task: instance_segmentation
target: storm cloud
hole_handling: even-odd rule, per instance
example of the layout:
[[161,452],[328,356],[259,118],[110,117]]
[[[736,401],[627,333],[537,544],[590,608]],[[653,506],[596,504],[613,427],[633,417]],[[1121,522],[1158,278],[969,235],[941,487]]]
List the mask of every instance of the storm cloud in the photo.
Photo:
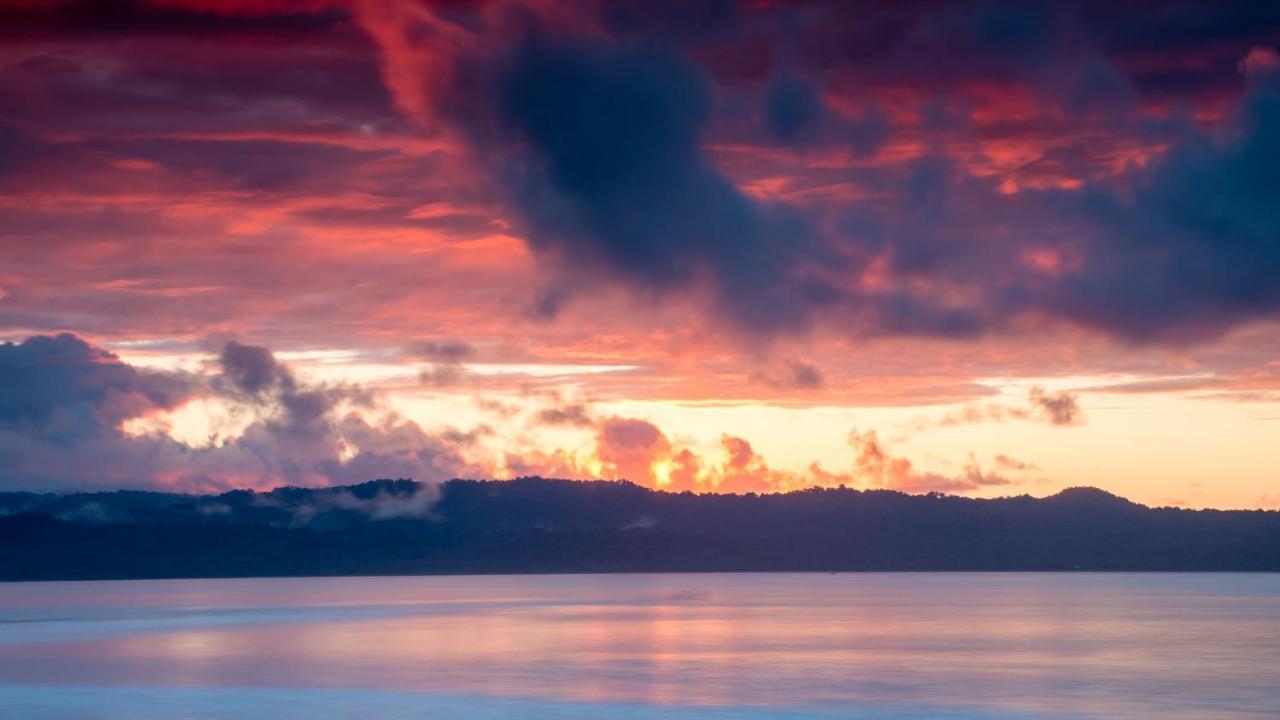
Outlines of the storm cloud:
[[[874,201],[837,201],[823,208],[747,194],[708,155],[717,103],[717,79],[674,44],[552,30],[534,12],[529,22],[494,26],[512,50],[459,50],[457,85],[468,89],[443,102],[493,168],[521,222],[528,244],[554,274],[538,307],[548,313],[605,278],[622,281],[644,297],[703,296],[714,314],[742,333],[765,337],[804,332],[817,323],[858,336],[897,335],[967,337],[1014,328],[1030,318],[1049,317],[1135,342],[1180,342],[1214,336],[1250,319],[1271,316],[1280,304],[1276,217],[1269,201],[1278,187],[1277,102],[1264,52],[1251,51],[1245,67],[1253,89],[1212,133],[1169,120],[1149,138],[1168,147],[1150,163],[1098,181],[1012,195],[993,181],[964,171],[945,157],[924,157],[895,170],[851,171],[841,180],[876,183],[881,193]],[[1028,61],[1027,80],[1064,99],[1059,111],[1087,115],[1111,108],[1124,132],[1146,133],[1128,98],[1135,85],[1098,47],[1057,34],[1088,21],[1069,13],[1003,12],[957,5],[944,20],[964,37],[947,43],[993,64],[969,68],[992,73],[1000,58]],[[776,74],[759,107],[765,134],[782,143],[798,143],[829,111],[801,65]],[[837,134],[855,156],[862,143],[882,144],[883,113],[876,102],[865,102],[859,115],[841,116],[847,131],[816,138],[828,149]],[[920,120],[936,133],[964,134],[968,123],[941,103]],[[862,278],[878,261],[888,271],[870,286]]]
[[1188,134],[1144,170],[1134,173],[1123,192],[1092,186],[1073,199],[1072,207],[1089,220],[1089,241],[1082,253],[1080,267],[1028,293],[1039,307],[1132,340],[1189,339],[1217,334],[1240,322],[1273,314],[1280,306],[1280,213],[1273,199],[1280,193],[1280,87],[1272,69],[1268,69],[1236,110],[1231,124],[1214,135],[1196,131]]
[[[1279,309],[1275,212],[1277,135],[1275,36],[1280,14],[1266,4],[1155,3],[1148,11],[1095,1],[1042,5],[1002,2],[808,4],[636,3],[162,2],[139,0],[108,14],[89,3],[23,4],[0,14],[15,59],[0,71],[0,89],[10,100],[0,118],[0,181],[29,200],[3,209],[5,261],[33,273],[48,265],[38,250],[144,237],[164,247],[187,287],[241,278],[209,304],[176,299],[173,312],[206,329],[233,323],[255,301],[280,309],[298,291],[350,292],[344,263],[282,284],[297,256],[282,238],[322,236],[336,223],[368,237],[397,232],[465,239],[511,231],[539,260],[524,300],[545,317],[580,299],[629,288],[640,308],[656,300],[698,303],[711,326],[752,339],[831,331],[858,340],[890,334],[968,339],[1041,327],[1046,319],[1129,342],[1182,344],[1210,339]],[[403,256],[362,265],[355,274],[396,280],[323,309],[341,315],[381,311],[448,274]],[[85,317],[84,332],[147,316],[152,306],[95,285],[93,292],[60,293],[58,302]],[[23,328],[62,328],[48,297],[6,289],[0,322]],[[165,238],[191,233],[222,247],[243,237],[265,260],[246,269],[232,251],[202,255]],[[103,273],[136,271],[119,252]],[[164,212],[132,204],[153,192]],[[213,198],[248,197],[230,212]],[[178,45],[191,61],[170,62]]]
[[817,272],[817,262],[838,262],[836,255],[828,256],[807,217],[785,205],[747,197],[705,155],[702,145],[713,101],[711,78],[679,53],[655,46],[576,38],[564,39],[535,31],[518,40],[510,54],[474,66],[488,92],[470,111],[496,114],[487,124],[495,134],[476,136],[477,148],[519,148],[520,167],[504,166],[503,181],[526,224],[530,246],[561,272],[542,306],[551,312],[587,273],[602,273],[647,294],[692,291],[706,284],[715,310],[744,330],[769,334],[804,328],[814,307],[838,301],[840,293]]

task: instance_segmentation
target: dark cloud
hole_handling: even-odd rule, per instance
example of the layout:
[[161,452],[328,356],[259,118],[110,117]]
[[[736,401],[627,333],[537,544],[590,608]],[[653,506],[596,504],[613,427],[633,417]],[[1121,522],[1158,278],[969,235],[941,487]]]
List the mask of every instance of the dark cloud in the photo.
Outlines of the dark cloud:
[[771,83],[765,101],[764,120],[767,131],[778,141],[788,144],[798,144],[816,132],[826,110],[824,103],[818,90],[805,80],[790,74],[782,74]]
[[1081,16],[1104,48],[1113,53],[1126,53],[1166,50],[1192,51],[1214,43],[1227,43],[1238,46],[1259,37],[1274,36],[1280,29],[1280,7],[1270,3],[1156,2],[1120,4],[1099,0],[1090,0],[1080,5]]
[[848,137],[855,155],[860,156],[874,155],[884,146],[890,135],[890,124],[889,119],[883,108],[876,104],[869,104],[856,119],[850,123]]
[[1054,425],[1070,425],[1075,424],[1081,420],[1081,412],[1076,397],[1071,393],[1064,391],[1056,393],[1047,392],[1043,387],[1037,386],[1031,389],[1029,393],[1029,402]]
[[458,362],[470,358],[476,350],[470,345],[460,340],[420,340],[408,344],[405,348],[405,353],[412,357],[445,362]]
[[[948,161],[931,155],[896,171],[877,170],[866,177],[885,193],[872,203],[852,203],[842,208],[847,220],[836,243],[884,253],[894,276],[887,291],[859,299],[875,311],[860,332],[964,336],[1005,330],[1029,318],[1057,318],[1136,343],[1186,343],[1213,338],[1251,320],[1275,316],[1280,304],[1280,218],[1270,200],[1280,189],[1280,94],[1266,69],[1250,70],[1250,91],[1222,124],[1208,129],[1174,119],[1152,126],[1128,126],[1123,132],[1149,133],[1148,142],[1167,143],[1167,150],[1117,176],[1109,174],[1075,188],[1005,194],[993,183],[973,176]],[[953,289],[961,300],[953,305],[903,290],[916,284]],[[1065,150],[1041,157],[1047,170],[1056,163],[1078,162]],[[1027,253],[1044,251],[1053,259],[1050,267],[1035,267],[1026,262]],[[1104,107],[1121,108],[1124,104],[1113,98],[1102,101]]]
[[699,42],[731,29],[743,19],[736,0],[648,0],[641,2],[634,0],[602,0],[598,5],[601,24],[616,36],[638,38],[649,41],[660,39],[674,43]]
[[357,385],[332,385],[303,382],[267,348],[230,341],[224,345],[219,355],[221,374],[213,383],[216,388],[227,391],[233,399],[248,399],[268,413],[244,435],[266,444],[279,440],[313,439],[340,440],[331,436],[340,422],[336,414],[343,404],[358,408],[373,405],[373,395]]
[[1280,213],[1273,199],[1280,193],[1280,93],[1271,84],[1262,84],[1247,97],[1233,125],[1218,139],[1196,131],[1132,177],[1123,192],[1096,185],[1071,198],[1070,206],[1090,221],[1091,238],[1077,270],[1026,291],[1034,303],[1046,310],[1135,341],[1188,340],[1217,335],[1240,322],[1273,314],[1280,306]]
[[750,376],[751,381],[776,388],[811,390],[821,388],[825,381],[821,371],[813,365],[797,360],[792,360],[782,364],[780,368],[754,373]]
[[[513,41],[516,48],[498,57],[481,53],[462,62],[451,114],[468,128],[479,152],[491,158],[523,221],[529,246],[556,272],[538,308],[550,314],[575,294],[618,279],[647,297],[677,294],[707,297],[714,312],[742,334],[764,337],[805,331],[817,320],[855,335],[915,335],[966,338],[1005,328],[1027,313],[1046,312],[1084,322],[1082,313],[1068,308],[1068,283],[1089,279],[1069,276],[1056,279],[1062,293],[1053,295],[1054,282],[1024,281],[1016,237],[989,232],[993,218],[1012,213],[1010,227],[1020,228],[1023,201],[1006,199],[991,182],[975,178],[942,157],[928,156],[867,181],[880,183],[888,197],[839,208],[850,221],[834,227],[822,220],[830,211],[751,198],[736,188],[703,152],[712,100],[711,78],[678,52],[648,44],[581,38],[527,29]],[[822,118],[822,102],[809,80],[780,74],[768,96],[764,116],[776,139],[793,142]],[[1017,52],[1042,54],[1047,23],[1027,21],[1012,26],[977,24]],[[882,141],[878,106],[868,103],[842,143],[874,148]],[[871,290],[853,280],[879,257],[889,259],[890,281]],[[954,132],[963,122],[940,104],[929,127]]]
[[536,417],[538,423],[546,425],[555,425],[581,427],[589,427],[594,424],[594,420],[585,405],[577,402],[556,407],[541,410]]
[[403,347],[403,352],[410,357],[432,361],[419,372],[419,381],[426,385],[442,387],[452,387],[464,383],[472,375],[462,361],[474,356],[475,348],[461,340],[421,340],[412,342]]
[[195,391],[195,383],[187,377],[139,370],[121,361],[117,356],[91,345],[74,335],[65,333],[55,336],[36,336],[19,343],[0,343],[0,427],[70,443],[83,435],[101,435],[117,432],[122,421],[158,410],[171,409],[190,398]]
[[711,82],[696,66],[674,52],[646,45],[627,45],[595,40],[554,38],[536,31],[516,42],[516,49],[493,65],[477,62],[471,70],[489,90],[470,111],[480,118],[496,107],[495,134],[475,137],[482,152],[523,149],[523,166],[514,170],[505,162],[505,181],[525,222],[530,246],[546,260],[567,270],[544,307],[552,310],[565,293],[603,277],[620,280],[644,292],[667,293],[709,288],[714,308],[741,329],[770,334],[804,327],[813,308],[838,301],[840,293],[810,265],[826,256],[809,222],[791,207],[754,200],[743,194],[704,156],[701,146],[711,104]]
[[425,385],[444,387],[452,387],[462,384],[470,377],[470,373],[463,364],[455,362],[440,362],[428,365],[419,372],[419,381]]
[[11,124],[0,121],[0,176],[2,176],[17,164],[17,160],[22,149],[23,143],[23,137],[16,127]]
[[798,362],[791,365],[791,381],[796,387],[807,388],[820,388],[824,383],[824,379],[820,371],[814,366]]
[[[230,342],[218,353],[219,374],[211,379],[141,370],[71,334],[33,337],[21,343],[0,346],[0,485],[30,489],[62,489],[100,486],[202,490],[249,486],[310,485],[357,482],[379,477],[410,478],[432,482],[469,474],[471,468],[458,452],[468,442],[463,432],[432,434],[391,412],[370,413],[377,401],[371,392],[356,386],[310,383],[300,379],[264,347]],[[213,437],[206,444],[186,445],[161,432],[125,427],[129,421],[140,420],[200,397],[217,397],[251,420],[241,433],[229,438]]]
[[966,405],[957,410],[948,413],[938,420],[920,418],[912,423],[913,429],[918,431],[937,426],[944,427],[990,422],[1027,421],[1041,421],[1058,426],[1082,425],[1086,419],[1075,394],[1068,391],[1049,392],[1042,386],[1034,386],[1029,390],[1026,405],[1017,405],[997,403],[975,404]]
[[58,161],[58,155],[50,150],[48,145],[14,123],[5,121],[4,117],[0,114],[0,190],[8,188],[18,191],[28,187],[29,179],[23,171],[37,167],[41,163]]
[[[721,279],[721,308],[744,326],[775,332],[818,316],[861,333],[914,334],[964,337],[1003,328],[1026,314],[1048,314],[1140,342],[1193,340],[1213,336],[1250,319],[1273,315],[1280,305],[1280,217],[1272,201],[1280,187],[1280,92],[1263,75],[1275,72],[1264,51],[1250,49],[1248,70],[1253,88],[1233,122],[1210,133],[1193,128],[1173,137],[1170,149],[1146,168],[1082,188],[1025,199],[1003,197],[994,186],[972,179],[935,156],[917,162],[889,184],[897,198],[891,217],[872,207],[884,222],[874,233],[826,234],[807,223],[804,237],[778,230],[761,213],[738,215],[741,222],[724,224],[740,239],[732,253],[709,251],[679,267],[709,266]],[[907,46],[961,49],[959,68],[989,57],[993,70],[1010,58],[1023,60],[1025,77],[1074,115],[1128,112],[1136,91],[1125,74],[1081,33],[1066,32],[1102,20],[1088,13],[1004,3],[979,3],[942,13],[953,33],[948,37],[922,19]],[[649,289],[666,290],[681,278],[672,261],[691,251],[708,233],[685,239],[678,229],[662,235],[663,241],[625,243],[614,264],[650,268],[643,274],[627,271]],[[784,75],[775,80],[766,98],[766,124],[777,139],[796,140],[821,112],[810,80]],[[803,270],[839,258],[853,268],[882,243],[898,276],[895,289],[869,295]],[[1080,256],[1078,265],[1044,278],[1017,266],[1018,249],[1043,238],[1039,229],[1070,230],[1085,241],[1063,239],[1062,251]],[[626,92],[626,82],[661,65],[637,58],[594,76],[588,93]],[[698,226],[628,185],[616,191],[677,228]],[[785,313],[763,329],[751,319],[760,307],[740,296],[768,297],[770,288],[783,293]],[[914,277],[939,286],[969,288],[968,300],[956,303],[905,289]],[[700,123],[683,122],[676,142],[654,134],[650,139],[693,159]],[[689,108],[706,93],[689,92],[649,97],[650,107]],[[587,235],[617,253],[617,238],[633,237],[609,225]],[[592,151],[588,143],[572,146],[602,163],[581,162],[573,167],[616,167],[607,156]],[[600,126],[630,138],[626,123],[602,117]],[[534,142],[554,159],[571,155],[564,147]],[[699,74],[693,68],[675,69],[668,59],[665,72],[682,79]],[[752,283],[722,282],[753,266]],[[1002,222],[1022,235],[993,235]],[[667,165],[693,168],[701,159]],[[581,59],[603,69],[606,61]],[[642,138],[628,146],[648,147]],[[615,197],[609,207],[625,206]]]
[[259,395],[269,390],[287,385],[292,386],[293,382],[291,374],[279,363],[268,349],[260,346],[244,345],[234,341],[229,341],[222,348],[219,359],[222,375],[232,389],[251,395]]
[[[162,306],[127,291],[36,292],[41,281],[11,288],[1,319],[20,327],[62,327],[73,314],[84,331],[121,331],[122,318],[184,332],[244,316],[241,302],[278,290],[294,256],[258,261],[258,254],[286,247],[299,222],[484,234],[512,220],[541,263],[546,313],[581,294],[625,285],[646,302],[671,295],[705,301],[719,325],[752,339],[800,332],[817,324],[851,336],[912,335],[972,338],[1056,319],[1135,342],[1197,342],[1280,310],[1280,223],[1271,201],[1279,187],[1280,113],[1272,66],[1280,13],[1266,4],[1156,3],[860,3],[856,11],[839,3],[615,2],[524,9],[506,23],[476,4],[433,5],[390,17],[398,22],[438,11],[445,34],[405,26],[400,58],[433,113],[464,132],[489,173],[459,173],[445,161],[453,137],[395,115],[389,65],[344,2],[119,2],[25,3],[0,10],[0,33],[13,42],[12,60],[0,69],[0,179],[46,200],[12,203],[0,211],[6,262],[33,276],[51,262],[41,251],[110,240],[132,249],[144,237],[158,248],[145,263],[121,251],[103,273],[169,275],[175,287],[228,284],[206,298],[174,297]],[[334,268],[288,287],[288,298],[325,296],[331,305],[279,301],[291,321],[338,308],[387,310],[435,260],[402,261]],[[429,383],[458,381],[445,346],[425,350]],[[802,144],[820,161],[782,167],[767,145]],[[212,248],[180,268],[175,238],[198,235]],[[219,221],[232,206],[264,211],[236,225]],[[1029,158],[1014,169],[989,167],[1005,151]],[[373,287],[349,281],[358,274],[396,277]],[[1224,103],[1248,89],[1246,101],[1233,113]],[[1028,253],[1049,257],[1051,267],[1029,266]],[[328,283],[355,291],[311,293]]]

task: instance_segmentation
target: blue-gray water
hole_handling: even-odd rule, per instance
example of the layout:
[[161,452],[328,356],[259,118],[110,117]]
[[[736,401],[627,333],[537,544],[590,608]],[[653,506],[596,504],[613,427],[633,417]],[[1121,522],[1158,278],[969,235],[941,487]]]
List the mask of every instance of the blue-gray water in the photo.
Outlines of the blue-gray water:
[[0,584],[0,718],[153,719],[190,718],[643,718],[647,719],[1149,717],[1174,718],[1280,717],[1280,576],[1220,574],[922,574],[858,574],[613,575],[150,581]]

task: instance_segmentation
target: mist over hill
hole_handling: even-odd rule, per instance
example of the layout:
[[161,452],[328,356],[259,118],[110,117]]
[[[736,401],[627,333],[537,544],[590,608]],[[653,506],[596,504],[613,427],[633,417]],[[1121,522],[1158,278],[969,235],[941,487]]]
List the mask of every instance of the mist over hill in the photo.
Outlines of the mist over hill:
[[817,489],[770,495],[672,494],[622,482],[522,478],[508,481],[453,480],[440,486],[385,479],[346,487],[193,495],[130,491],[64,494],[0,493],[0,580],[384,574],[717,571],[1036,570],[1280,570],[1280,512],[1149,508],[1093,488],[1074,488],[1046,498],[977,499],[939,495],[910,495],[887,490]]

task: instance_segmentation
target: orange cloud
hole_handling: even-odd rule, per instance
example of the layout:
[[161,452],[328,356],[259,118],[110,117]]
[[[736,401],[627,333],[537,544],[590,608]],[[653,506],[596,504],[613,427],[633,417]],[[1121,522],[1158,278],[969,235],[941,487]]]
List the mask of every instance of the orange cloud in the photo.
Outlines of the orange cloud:
[[654,467],[661,468],[670,458],[672,447],[666,435],[653,424],[643,420],[612,417],[602,421],[597,433],[596,453],[606,476],[626,479],[652,487],[658,484],[659,472]]
[[[850,445],[856,450],[855,477],[872,487],[895,490],[914,494],[931,492],[960,493],[977,490],[989,486],[1009,485],[1013,482],[1005,476],[994,473],[984,473],[972,457],[961,475],[951,476],[917,470],[909,459],[892,455],[884,448],[875,431],[860,432],[855,429],[849,436]],[[1011,459],[1007,458],[1003,465],[1007,467]]]

